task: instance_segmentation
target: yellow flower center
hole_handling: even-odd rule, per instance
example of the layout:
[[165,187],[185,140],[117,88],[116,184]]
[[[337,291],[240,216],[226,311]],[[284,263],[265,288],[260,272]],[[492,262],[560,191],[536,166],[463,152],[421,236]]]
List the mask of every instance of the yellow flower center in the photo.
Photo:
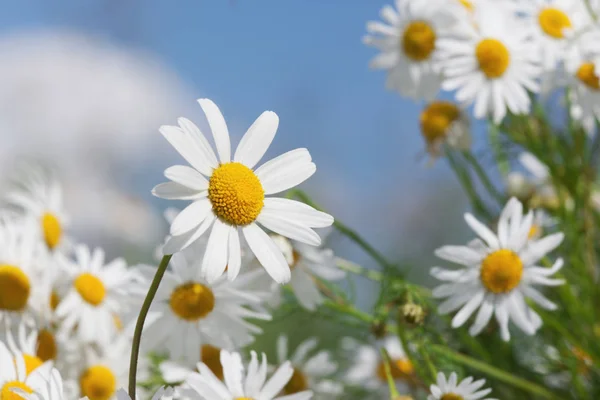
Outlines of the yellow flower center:
[[488,79],[494,79],[502,76],[508,67],[510,62],[510,53],[504,44],[498,40],[494,39],[482,39],[476,47],[475,54],[480,69]]
[[435,48],[436,33],[428,23],[423,21],[415,21],[408,24],[404,31],[401,44],[403,52],[406,56],[414,61],[422,61],[428,59]]
[[568,16],[562,11],[556,8],[548,7],[541,11],[538,16],[538,21],[543,32],[552,37],[558,39],[564,38],[564,28],[571,28],[571,22]]
[[54,214],[46,212],[42,217],[42,227],[45,241],[49,249],[54,249],[58,245],[62,236],[62,229],[60,223],[58,219]]
[[291,394],[298,393],[303,391],[308,390],[308,380],[305,374],[298,369],[294,368],[293,374],[291,378],[285,386],[283,390],[285,394]]
[[18,267],[10,265],[0,265],[0,310],[17,311],[21,311],[26,307],[29,297],[31,288],[29,279],[25,273]]
[[531,239],[536,237],[540,234],[542,230],[541,227],[535,224],[532,224],[528,234],[528,239]]
[[37,350],[36,354],[42,361],[55,360],[57,355],[58,349],[57,344],[54,335],[49,331],[44,329],[39,331],[37,339]]
[[233,399],[235,400],[253,400],[253,398],[247,397],[239,397],[237,398]]
[[[43,361],[38,357],[34,355],[23,354],[23,358],[25,366],[26,374],[27,375],[28,375],[37,368],[43,364]],[[16,359],[15,362],[16,364]]]
[[[396,380],[405,379],[403,380],[408,380],[414,372],[414,368],[410,360],[406,359],[397,359],[392,361],[390,365],[392,377]],[[377,367],[377,375],[383,382],[387,381],[387,376],[385,370],[385,364],[382,360]]]
[[427,142],[432,143],[444,138],[447,133],[450,126],[460,117],[461,113],[460,109],[457,106],[450,102],[444,101],[435,101],[428,105],[420,114],[420,124],[421,132]]
[[460,395],[453,393],[446,393],[445,395],[444,393],[440,399],[441,400],[464,400],[464,398]]
[[581,65],[576,73],[577,78],[582,82],[588,87],[595,90],[600,90],[600,81],[596,73],[594,63],[586,62]]
[[467,10],[472,12],[474,9],[473,3],[468,0],[458,0],[461,4],[461,5],[467,9]]
[[224,379],[223,367],[220,361],[220,353],[221,349],[210,345],[203,345],[201,349],[201,360],[220,380]]
[[105,286],[101,280],[92,274],[86,272],[77,277],[74,282],[74,287],[83,299],[85,301],[93,306],[97,306],[101,304],[105,298],[106,292]]
[[81,396],[83,397],[87,396],[91,400],[109,400],[114,394],[116,390],[116,384],[117,384],[115,376],[109,368],[101,365],[97,365],[89,368],[84,372],[80,378],[80,384]]
[[177,316],[188,321],[196,321],[208,315],[213,309],[215,305],[215,296],[210,288],[200,283],[194,282],[189,282],[177,287],[172,293],[170,297],[170,307]]
[[506,249],[501,249],[489,254],[482,262],[480,274],[483,285],[490,291],[497,294],[506,293],[517,287],[521,279],[523,271],[523,263],[517,254],[510,250]]
[[33,393],[33,390],[24,383],[19,381],[10,381],[5,383],[2,388],[0,392],[0,400],[24,400],[23,397],[18,394],[13,392],[12,390],[17,388],[22,390],[28,393]]
[[56,310],[57,307],[60,302],[60,298],[56,292],[56,291],[53,290],[51,293],[49,303],[50,303],[50,307],[52,311]]
[[222,164],[214,170],[209,182],[208,197],[211,202],[214,213],[223,221],[232,225],[247,225],[255,221],[263,207],[264,201],[264,190],[260,181],[252,170],[240,163],[234,162]]

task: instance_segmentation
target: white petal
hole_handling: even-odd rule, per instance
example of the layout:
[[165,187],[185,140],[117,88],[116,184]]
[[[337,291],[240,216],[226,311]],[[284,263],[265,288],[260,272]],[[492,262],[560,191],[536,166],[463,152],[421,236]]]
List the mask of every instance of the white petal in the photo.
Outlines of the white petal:
[[179,236],[173,236],[167,240],[162,250],[163,254],[173,254],[182,250],[186,248],[198,239],[211,226],[213,222],[216,218],[214,214],[209,213],[200,226],[196,229],[183,234]]
[[462,326],[466,321],[479,306],[484,298],[484,292],[482,291],[476,294],[470,299],[454,317],[452,320],[452,327],[455,328]]
[[302,223],[308,227],[317,228],[321,228],[330,226],[333,224],[334,220],[332,216],[326,213],[319,211],[308,205],[298,201],[282,198],[265,198],[262,212],[278,212],[285,216],[287,219]]
[[260,392],[259,398],[264,399],[262,398],[269,399],[274,398],[284,387],[288,383],[292,376],[294,370],[289,361],[280,366],[267,382]]
[[286,190],[299,184],[310,177],[316,170],[316,166],[311,162],[311,158],[308,150],[302,148],[285,153],[267,162],[257,169],[255,172],[260,180],[266,195],[277,193]]
[[250,248],[258,260],[272,278],[279,283],[286,283],[291,279],[291,274],[289,266],[280,250],[270,237],[259,227],[253,223],[242,228],[245,238]]
[[200,173],[196,170],[187,166],[178,165],[167,168],[164,173],[167,178],[175,182],[194,190],[198,191],[207,190],[208,188],[208,180]]
[[206,192],[200,192],[175,182],[167,182],[156,185],[152,190],[152,194],[157,197],[164,199],[173,200],[195,200],[202,197],[206,197]]
[[252,169],[258,163],[269,147],[276,133],[279,122],[279,118],[276,113],[270,111],[266,111],[261,114],[251,126],[242,138],[236,150],[234,157],[234,161],[241,163]]
[[285,237],[305,243],[310,245],[317,246],[321,245],[321,240],[318,234],[306,226],[292,221],[282,217],[276,213],[268,214],[261,213],[256,220],[268,229]]
[[564,234],[560,232],[542,238],[534,241],[530,241],[522,257],[523,263],[526,265],[530,265],[535,263],[541,259],[546,255],[558,247],[562,242],[564,238]]
[[290,283],[298,301],[302,307],[310,311],[314,311],[319,304],[323,303],[324,299],[319,290],[316,283],[310,275],[301,270],[292,271],[292,278]]
[[467,213],[464,217],[467,223],[475,233],[483,239],[487,243],[490,248],[495,249],[499,249],[499,244],[498,239],[496,236],[489,228],[479,221],[471,214]]
[[238,227],[231,227],[229,234],[229,245],[227,269],[227,276],[230,281],[233,281],[238,275],[240,270],[241,264],[241,247],[239,238]]
[[212,205],[208,199],[203,199],[194,202],[181,211],[175,218],[172,223],[170,229],[171,235],[178,236],[187,232],[200,225],[211,212]]
[[[213,165],[211,158],[207,157],[206,150],[199,147],[197,139],[193,137],[190,133],[175,126],[160,126],[160,131],[167,140],[193,168],[194,168],[205,175],[209,176],[216,165],[216,161]],[[212,148],[208,150],[212,153]]]
[[508,327],[509,317],[507,309],[506,300],[507,302],[506,296],[502,297],[499,297],[496,299],[495,314],[497,322],[500,327],[501,337],[504,341],[510,341],[510,333]]
[[207,243],[205,252],[202,263],[202,273],[205,279],[210,283],[212,283],[222,275],[227,265],[228,242],[230,226],[218,219],[216,219]]
[[223,116],[216,104],[209,99],[199,99],[198,101],[204,112],[213,135],[221,163],[227,163],[231,161],[231,152],[230,139],[227,126]]
[[435,250],[435,255],[440,258],[459,264],[469,266],[474,266],[480,263],[483,259],[483,255],[471,248],[466,246],[444,246]]
[[473,336],[478,335],[489,322],[493,314],[494,309],[493,298],[492,296],[489,296],[484,299],[476,316],[475,321],[469,330],[469,334]]

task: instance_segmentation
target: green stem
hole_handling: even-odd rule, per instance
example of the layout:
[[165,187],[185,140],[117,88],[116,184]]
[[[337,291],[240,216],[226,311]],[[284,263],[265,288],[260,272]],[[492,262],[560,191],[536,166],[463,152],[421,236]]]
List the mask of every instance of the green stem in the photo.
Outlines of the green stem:
[[391,369],[391,359],[388,353],[384,347],[381,347],[380,350],[382,357],[384,361],[384,368],[386,377],[390,392],[390,398],[394,399],[400,396],[395,385],[394,380]]
[[499,126],[491,121],[489,121],[488,124],[490,143],[493,150],[498,167],[499,170],[504,177],[506,177],[510,171],[510,167],[508,159],[505,151],[500,140],[500,130]]
[[173,255],[164,255],[158,267],[145,299],[141,308],[136,324],[133,338],[129,374],[129,395],[131,400],[135,400],[136,396],[136,378],[140,344],[144,323],[152,302],[172,256]]
[[550,391],[543,387],[519,377],[513,375],[490,365],[454,351],[446,347],[438,345],[430,345],[429,348],[432,351],[447,357],[454,361],[479,371],[507,384],[524,390],[528,392],[542,397],[546,399],[556,400],[560,400],[561,398],[555,395]]
[[492,195],[500,205],[504,205],[505,201],[503,194],[499,192],[496,188],[492,183],[488,176],[478,161],[469,150],[462,153],[466,159],[472,166],[475,172],[490,195]]
[[453,171],[459,180],[468,197],[475,212],[484,215],[487,219],[492,220],[493,216],[479,197],[471,181],[471,179],[463,168],[458,163],[451,151],[446,151],[446,157]]
[[385,276],[381,272],[365,268],[359,265],[343,259],[337,257],[336,262],[336,266],[341,269],[354,274],[363,276],[371,280],[379,282],[383,280]]

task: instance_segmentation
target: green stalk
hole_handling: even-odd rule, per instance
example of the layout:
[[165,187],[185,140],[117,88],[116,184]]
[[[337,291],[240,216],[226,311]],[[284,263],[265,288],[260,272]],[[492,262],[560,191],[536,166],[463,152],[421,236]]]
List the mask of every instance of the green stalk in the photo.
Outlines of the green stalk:
[[493,184],[488,176],[478,161],[473,155],[470,151],[464,151],[463,154],[465,158],[472,166],[483,185],[486,189],[490,195],[492,195],[497,202],[501,205],[505,204],[505,199],[503,194],[499,192]]
[[390,398],[394,399],[400,396],[395,385],[391,369],[391,359],[388,353],[385,348],[381,347],[380,350],[384,363],[384,368],[386,377],[390,392]]
[[136,400],[136,379],[140,345],[143,328],[144,323],[153,300],[172,256],[173,255],[164,255],[158,267],[145,299],[141,308],[136,324],[133,338],[129,374],[129,395],[132,400]]

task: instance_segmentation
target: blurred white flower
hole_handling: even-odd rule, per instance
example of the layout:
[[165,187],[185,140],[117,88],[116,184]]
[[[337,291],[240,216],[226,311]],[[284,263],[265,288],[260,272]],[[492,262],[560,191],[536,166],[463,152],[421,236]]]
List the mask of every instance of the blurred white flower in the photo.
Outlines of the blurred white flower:
[[441,156],[443,149],[443,144],[447,143],[450,147],[462,150],[468,150],[471,145],[470,126],[469,119],[465,112],[452,102],[438,100],[430,103],[425,107],[421,113],[419,118],[421,134],[425,140],[427,151],[432,159]]

